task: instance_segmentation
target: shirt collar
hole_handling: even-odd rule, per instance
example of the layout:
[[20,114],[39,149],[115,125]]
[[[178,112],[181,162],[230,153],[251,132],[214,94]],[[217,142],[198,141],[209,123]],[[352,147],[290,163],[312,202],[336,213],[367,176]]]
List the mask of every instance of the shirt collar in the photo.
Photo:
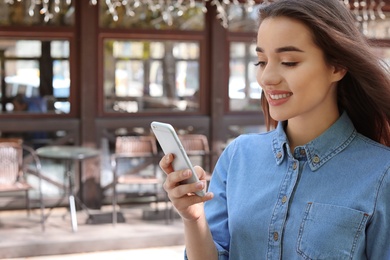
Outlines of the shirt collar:
[[[305,150],[308,164],[312,171],[314,171],[318,169],[334,156],[346,148],[357,134],[356,130],[352,122],[346,112],[344,112],[334,124],[318,137],[301,147]],[[274,132],[273,143],[273,150],[277,165],[282,163],[286,155],[292,156],[288,144],[288,140],[284,128],[284,122],[279,122],[277,127]]]

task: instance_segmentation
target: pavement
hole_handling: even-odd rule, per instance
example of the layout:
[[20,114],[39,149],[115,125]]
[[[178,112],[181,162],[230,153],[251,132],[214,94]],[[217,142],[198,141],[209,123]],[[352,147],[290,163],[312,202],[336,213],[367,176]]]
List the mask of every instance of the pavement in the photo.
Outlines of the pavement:
[[[110,207],[104,207],[100,210],[91,212],[77,211],[78,228],[76,232],[72,231],[70,215],[67,208],[55,208],[45,222],[45,231],[41,230],[39,210],[33,210],[29,218],[25,211],[0,211],[0,259],[40,259],[44,260],[53,259],[139,259],[143,260],[152,259],[168,259],[172,260],[183,259],[184,241],[183,224],[176,214],[171,214],[167,220],[165,208],[161,209],[161,205],[134,205],[132,206],[121,206],[121,212],[125,221],[115,225],[111,224],[110,212],[112,212]],[[90,216],[98,216],[96,223],[90,221]],[[154,211],[157,206],[160,210],[158,212]],[[168,213],[174,213],[171,208]],[[49,214],[47,209],[45,214]]]
[[91,260],[89,259],[100,260],[112,259],[119,260],[127,260],[131,259],[148,260],[156,259],[163,260],[182,260],[185,258],[183,256],[184,246],[171,246],[169,247],[150,248],[142,249],[122,250],[101,252],[85,253],[50,256],[37,257],[15,258],[11,260],[22,260],[26,259],[33,260],[70,260],[68,259],[77,260]]

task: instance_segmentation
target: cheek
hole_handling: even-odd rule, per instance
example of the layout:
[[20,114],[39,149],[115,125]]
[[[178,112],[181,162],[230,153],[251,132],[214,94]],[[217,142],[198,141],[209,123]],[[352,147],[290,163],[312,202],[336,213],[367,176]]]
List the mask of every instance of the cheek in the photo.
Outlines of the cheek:
[[316,66],[303,66],[298,69],[287,73],[285,76],[286,81],[288,81],[289,89],[294,93],[305,93],[310,92],[314,95],[318,90],[320,93],[324,86],[328,85],[328,78],[327,74],[322,67]]
[[256,74],[256,79],[258,83],[260,86],[261,87],[262,87],[261,85],[261,81],[262,73],[261,69],[257,68],[256,67],[256,72],[255,76]]

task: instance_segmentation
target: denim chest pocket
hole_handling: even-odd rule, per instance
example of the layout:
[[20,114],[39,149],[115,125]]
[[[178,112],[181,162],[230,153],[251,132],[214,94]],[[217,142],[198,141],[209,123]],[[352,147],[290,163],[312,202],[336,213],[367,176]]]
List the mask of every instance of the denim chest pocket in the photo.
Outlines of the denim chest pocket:
[[300,227],[299,232],[297,246],[297,252],[305,259],[311,259],[315,260],[322,259],[335,259],[339,260],[346,259],[352,259],[353,254],[360,236],[366,225],[369,216],[367,213],[349,208],[332,205],[316,203],[308,203],[303,220]]

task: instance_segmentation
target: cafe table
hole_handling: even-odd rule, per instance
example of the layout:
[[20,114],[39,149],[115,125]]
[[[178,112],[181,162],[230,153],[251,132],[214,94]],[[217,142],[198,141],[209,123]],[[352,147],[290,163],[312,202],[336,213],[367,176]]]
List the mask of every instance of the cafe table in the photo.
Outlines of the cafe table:
[[[77,162],[80,162],[86,159],[92,158],[96,157],[100,155],[100,151],[96,149],[87,147],[77,146],[55,145],[57,146],[47,146],[39,148],[36,151],[39,157],[42,158],[62,161],[65,167],[65,176],[68,182],[67,194],[68,196],[71,219],[72,228],[73,232],[77,231],[76,205],[76,202],[85,209],[88,209],[77,196],[75,189],[74,178],[75,180],[75,174],[72,170],[73,165]],[[81,176],[79,176],[79,177],[81,181]]]

